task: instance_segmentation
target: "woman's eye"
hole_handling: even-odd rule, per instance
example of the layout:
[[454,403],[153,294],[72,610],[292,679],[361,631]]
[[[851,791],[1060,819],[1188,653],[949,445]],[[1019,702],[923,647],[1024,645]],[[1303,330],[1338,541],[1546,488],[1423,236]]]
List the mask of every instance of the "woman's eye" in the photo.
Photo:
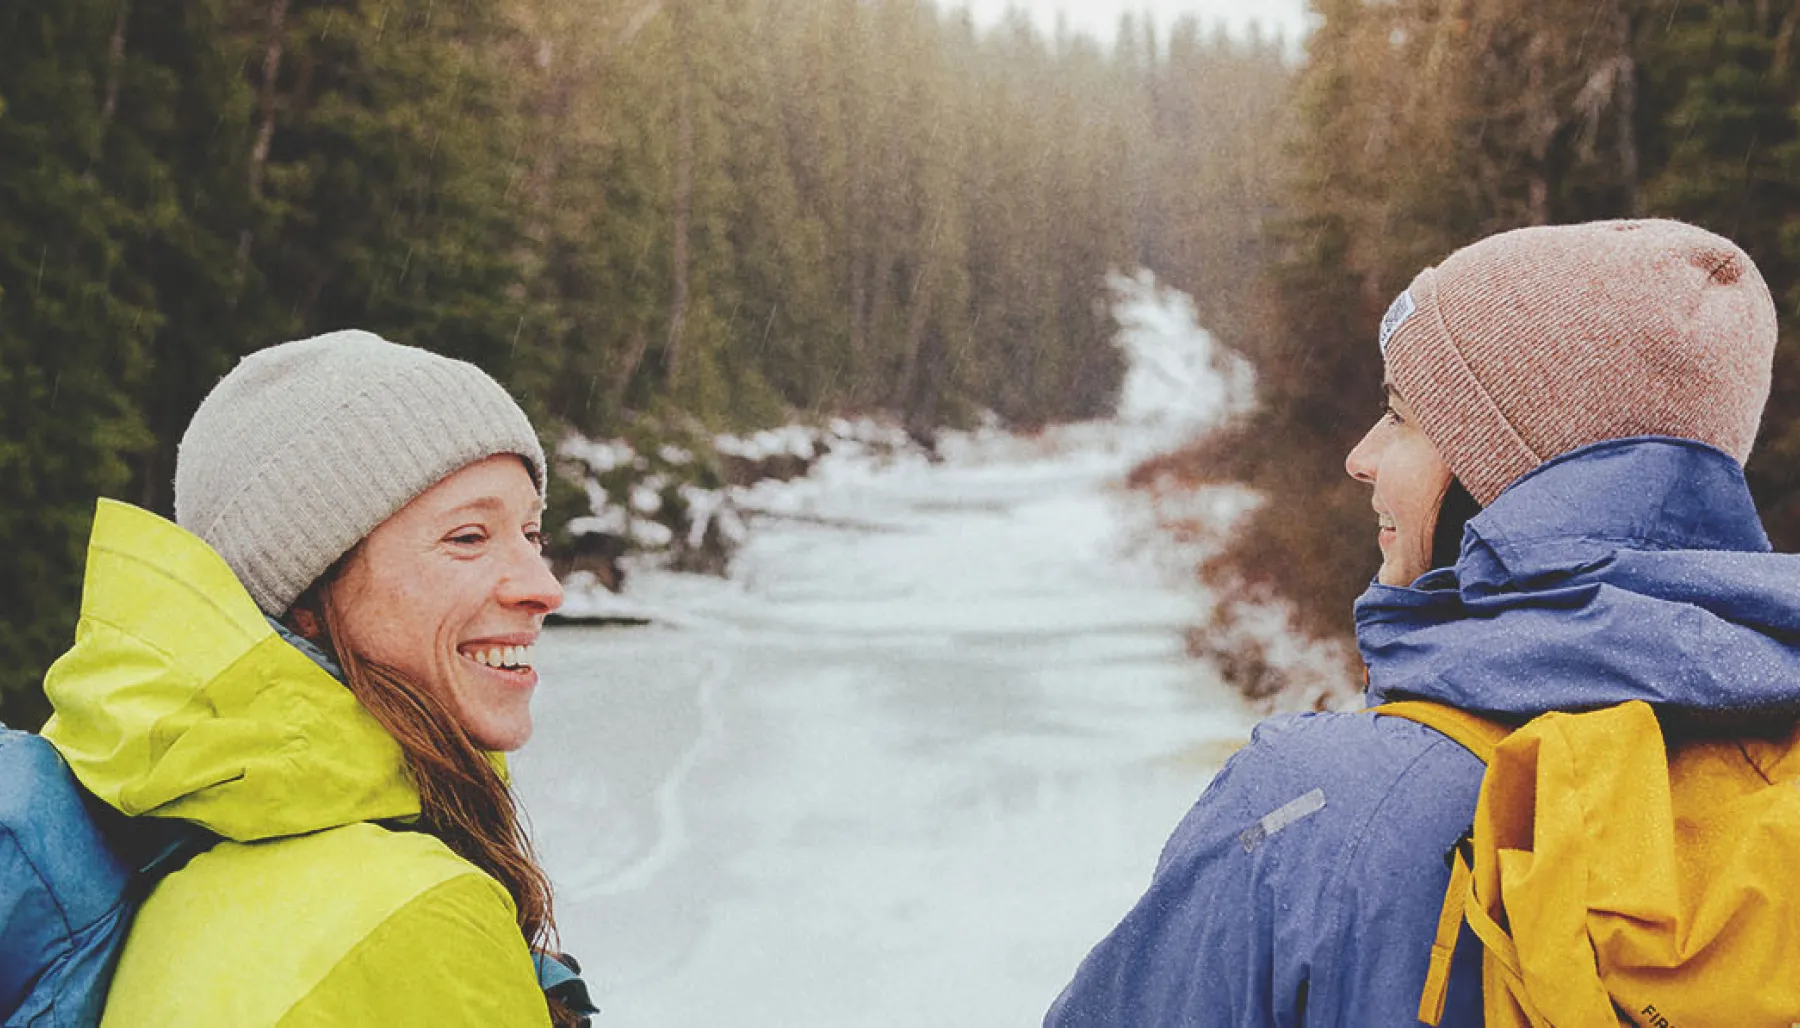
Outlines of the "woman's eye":
[[448,537],[448,541],[460,545],[476,545],[484,541],[485,537],[482,533],[476,532],[466,532],[453,535]]
[[546,540],[543,532],[538,530],[532,530],[525,533],[526,538],[535,548],[540,554],[543,552]]
[[1397,410],[1390,404],[1383,404],[1381,411],[1382,420],[1394,423],[1400,423],[1403,419]]

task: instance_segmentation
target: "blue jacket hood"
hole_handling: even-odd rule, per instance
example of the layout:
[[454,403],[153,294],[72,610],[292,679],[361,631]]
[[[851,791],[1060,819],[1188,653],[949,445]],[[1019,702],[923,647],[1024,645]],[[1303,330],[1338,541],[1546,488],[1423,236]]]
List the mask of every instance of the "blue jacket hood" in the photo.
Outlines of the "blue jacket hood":
[[1644,437],[1596,443],[1547,462],[1519,480],[1466,525],[1458,562],[1405,588],[1373,584],[1355,605],[1358,643],[1370,673],[1370,704],[1407,694],[1516,720],[1552,709],[1588,709],[1639,698],[1664,709],[1741,713],[1800,710],[1800,556],[1772,553],[1737,461],[1715,448],[1688,440]]

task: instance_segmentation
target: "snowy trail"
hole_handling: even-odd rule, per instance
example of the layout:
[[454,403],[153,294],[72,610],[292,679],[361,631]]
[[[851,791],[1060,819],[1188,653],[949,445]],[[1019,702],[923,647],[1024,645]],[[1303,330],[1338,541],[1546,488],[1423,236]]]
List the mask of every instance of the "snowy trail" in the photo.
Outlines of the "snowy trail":
[[513,763],[545,863],[557,885],[564,944],[587,965],[608,1023],[646,1026],[1034,1025],[1084,954],[1142,892],[1164,839],[1255,718],[1205,667],[1182,656],[1182,633],[1204,601],[1193,584],[1134,543],[1142,516],[1113,482],[1154,441],[1141,423],[1074,426],[1031,440],[995,435],[954,438],[943,464],[826,459],[814,475],[758,502],[797,517],[759,519],[730,581],[644,573],[631,582],[634,601],[671,616],[654,628],[556,628],[541,643],[537,735]]

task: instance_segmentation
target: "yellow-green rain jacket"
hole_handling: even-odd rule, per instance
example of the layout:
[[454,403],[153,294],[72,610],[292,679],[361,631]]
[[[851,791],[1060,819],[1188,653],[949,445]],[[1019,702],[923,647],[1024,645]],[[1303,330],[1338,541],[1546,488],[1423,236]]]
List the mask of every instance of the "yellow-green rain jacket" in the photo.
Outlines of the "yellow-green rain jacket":
[[509,895],[498,883],[429,835],[377,825],[416,817],[420,805],[397,745],[337,680],[276,633],[222,559],[196,537],[164,519],[124,504],[102,501],[95,519],[76,645],[53,666],[45,686],[56,712],[43,731],[90,791],[128,816],[186,818],[225,838],[156,886],[133,923],[105,1008],[108,1026],[547,1025],[547,1007]]

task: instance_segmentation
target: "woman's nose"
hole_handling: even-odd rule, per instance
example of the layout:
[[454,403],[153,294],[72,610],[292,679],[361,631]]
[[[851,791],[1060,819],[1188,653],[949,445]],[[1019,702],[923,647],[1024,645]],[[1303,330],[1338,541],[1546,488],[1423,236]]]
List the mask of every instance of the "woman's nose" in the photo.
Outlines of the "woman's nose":
[[1345,458],[1345,470],[1352,478],[1364,483],[1373,483],[1379,462],[1379,441],[1377,440],[1381,427],[1379,423],[1371,428],[1354,447]]
[[560,583],[552,572],[543,556],[533,546],[521,546],[514,558],[514,563],[502,585],[501,600],[509,606],[524,606],[532,609],[534,613],[547,614],[561,606],[564,594]]

